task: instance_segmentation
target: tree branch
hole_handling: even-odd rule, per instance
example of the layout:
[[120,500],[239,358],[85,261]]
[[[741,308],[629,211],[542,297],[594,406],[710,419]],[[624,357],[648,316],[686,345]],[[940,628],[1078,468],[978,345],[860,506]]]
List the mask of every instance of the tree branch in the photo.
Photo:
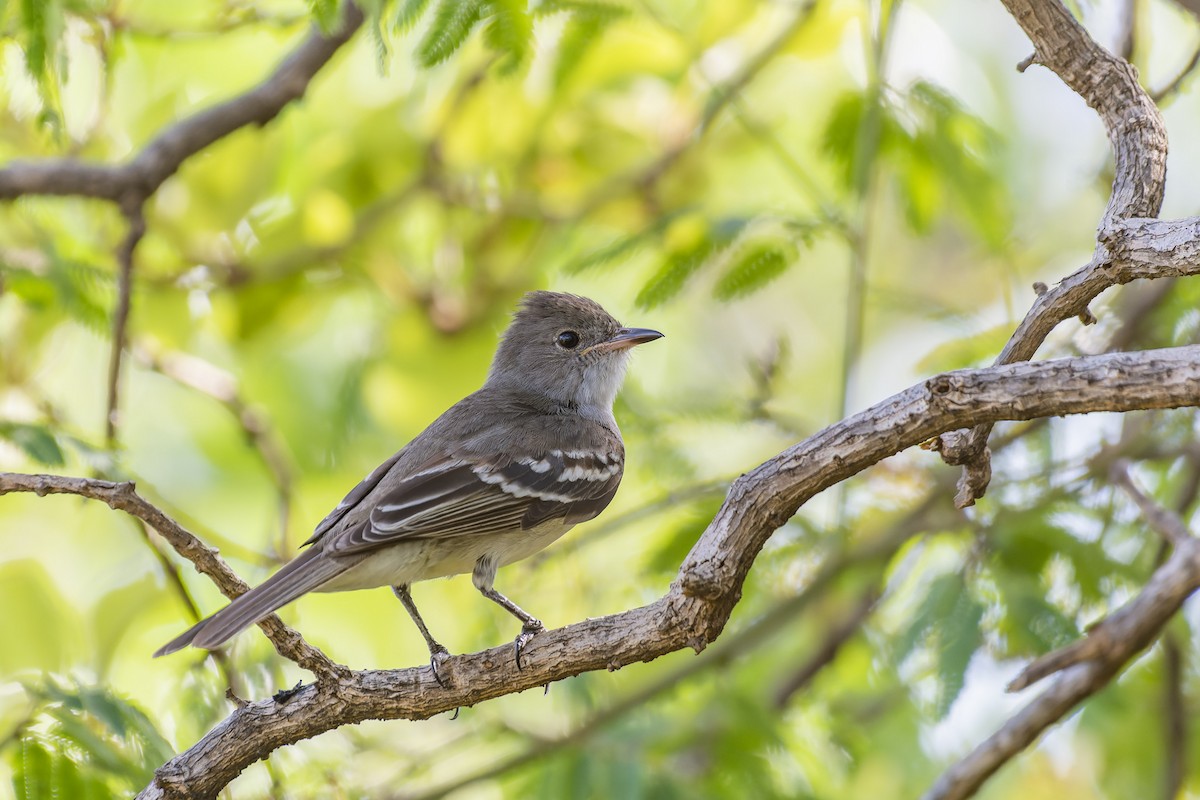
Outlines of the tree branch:
[[[1099,114],[1108,134],[1115,158],[1115,172],[1110,198],[1098,229],[1099,244],[1090,262],[1050,290],[1041,293],[994,363],[999,365],[1031,359],[1048,334],[1060,323],[1074,316],[1092,319],[1087,304],[1107,288],[1140,277],[1161,277],[1155,273],[1130,276],[1106,245],[1110,239],[1122,235],[1121,221],[1136,217],[1155,217],[1159,212],[1165,188],[1167,141],[1165,126],[1157,107],[1138,83],[1135,68],[1098,45],[1059,0],[1003,0],[1004,5],[1033,42],[1037,52],[1019,68],[1038,62],[1052,70]],[[956,502],[960,507],[970,506],[986,492],[991,473],[986,445],[991,426],[982,426],[970,431],[958,431],[942,436],[937,448],[949,464],[965,465]],[[1185,228],[1189,221],[1178,223]]]
[[109,449],[115,449],[117,442],[117,430],[119,423],[119,395],[120,377],[127,335],[128,321],[131,305],[133,269],[133,253],[145,232],[145,222],[141,200],[123,206],[128,225],[128,231],[117,252],[117,259],[119,267],[117,303],[113,314],[111,344],[107,389],[107,404],[105,420],[105,438]]
[[775,692],[773,702],[775,709],[784,709],[798,692],[807,687],[818,674],[836,658],[842,647],[860,631],[862,625],[874,610],[880,598],[880,593],[877,587],[871,587],[848,614],[827,631],[826,635],[815,652],[801,664]]
[[1163,792],[1164,800],[1178,800],[1187,777],[1188,731],[1189,716],[1184,687],[1185,673],[1183,650],[1174,632],[1168,632],[1163,638],[1163,702],[1164,746],[1166,751]]
[[351,37],[363,22],[363,13],[353,2],[345,4],[340,29],[327,35],[315,28],[301,45],[282,61],[272,74],[257,86],[240,95],[186,118],[162,131],[130,161],[120,165],[95,164],[66,159],[13,163],[0,171],[0,200],[29,195],[69,195],[91,197],[119,203],[125,208],[140,206],[190,157],[227,135],[250,124],[264,125],[276,117],[286,105],[302,97],[314,76]]
[[[439,669],[446,686],[440,686],[428,667],[347,672],[302,688],[281,703],[266,699],[239,708],[196,744],[159,769],[154,783],[143,791],[141,797],[211,797],[248,766],[281,747],[333,728],[370,719],[419,719],[594,670],[615,669],[687,647],[700,650],[719,636],[739,596],[747,573],[765,541],[811,497],[887,457],[948,430],[1008,419],[1026,419],[1065,414],[1200,405],[1200,345],[1159,350],[1056,360],[954,372],[936,376],[812,436],[736,480],[724,504],[684,562],[668,593],[650,605],[540,633],[529,645],[520,672],[514,666],[509,645],[447,659]],[[70,491],[127,505],[160,529],[171,524],[123,485],[36,476],[0,475],[0,491]],[[219,559],[189,536],[182,545],[199,549],[209,571]],[[1180,563],[1182,547],[1164,569]],[[1073,695],[1067,709],[1088,692]],[[1046,716],[1042,728],[1060,715]]]

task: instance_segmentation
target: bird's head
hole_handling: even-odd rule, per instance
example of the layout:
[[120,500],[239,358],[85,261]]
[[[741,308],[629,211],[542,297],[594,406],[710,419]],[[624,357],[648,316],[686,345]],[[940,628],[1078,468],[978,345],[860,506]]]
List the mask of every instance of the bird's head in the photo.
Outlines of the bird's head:
[[504,335],[489,372],[488,385],[520,389],[540,395],[567,406],[610,409],[623,380],[629,352],[632,347],[663,337],[662,333],[650,329],[624,327],[595,301],[575,295],[536,290],[526,295]]

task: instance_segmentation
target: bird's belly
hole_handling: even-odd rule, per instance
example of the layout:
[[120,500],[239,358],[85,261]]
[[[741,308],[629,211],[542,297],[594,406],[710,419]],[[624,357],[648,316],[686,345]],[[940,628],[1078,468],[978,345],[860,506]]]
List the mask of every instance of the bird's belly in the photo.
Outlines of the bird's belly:
[[395,544],[372,552],[356,564],[316,589],[321,592],[335,592],[414,583],[419,581],[471,572],[479,559],[485,556],[493,557],[500,567],[527,558],[543,549],[566,533],[572,526],[556,520],[533,529],[500,534],[495,533],[476,536],[459,536],[440,539],[416,539]]

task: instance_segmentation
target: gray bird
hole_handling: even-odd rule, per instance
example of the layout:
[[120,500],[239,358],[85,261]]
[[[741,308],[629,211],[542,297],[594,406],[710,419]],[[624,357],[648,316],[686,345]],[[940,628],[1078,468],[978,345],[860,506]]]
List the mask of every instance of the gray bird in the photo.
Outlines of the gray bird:
[[663,337],[655,330],[624,327],[593,300],[573,295],[539,291],[527,294],[502,339],[483,387],[451,407],[411,442],[365,477],[316,528],[301,554],[264,582],[160,648],[156,657],[190,646],[212,649],[308,591],[332,592],[391,586],[422,633],[434,660],[448,651],[433,638],[413,602],[408,588],[413,582],[469,572],[479,591],[523,622],[515,647],[518,667],[522,648],[544,625],[492,587],[498,567],[524,559],[548,546],[577,524],[595,517],[613,500],[623,473],[624,445],[611,408],[623,380],[631,347]]

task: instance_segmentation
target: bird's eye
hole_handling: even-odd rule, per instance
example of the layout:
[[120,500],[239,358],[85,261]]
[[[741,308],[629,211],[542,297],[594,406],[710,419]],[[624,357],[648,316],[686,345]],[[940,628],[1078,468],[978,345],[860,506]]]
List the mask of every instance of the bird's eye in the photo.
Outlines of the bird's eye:
[[559,346],[568,350],[576,348],[580,342],[580,337],[577,332],[570,330],[566,330],[557,335],[556,341]]

